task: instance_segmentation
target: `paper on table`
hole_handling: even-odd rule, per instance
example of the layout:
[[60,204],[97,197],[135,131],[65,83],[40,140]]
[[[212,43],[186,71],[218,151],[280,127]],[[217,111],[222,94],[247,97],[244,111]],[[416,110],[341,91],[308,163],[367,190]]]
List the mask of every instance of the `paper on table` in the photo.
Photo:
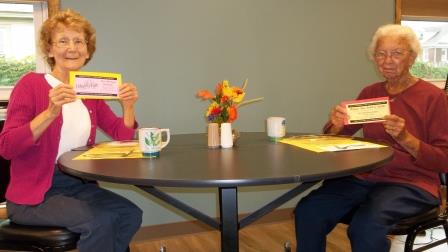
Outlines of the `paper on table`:
[[112,142],[101,143],[77,156],[72,160],[81,160],[104,159],[115,159],[136,158],[146,158],[142,154],[139,147],[138,142],[134,141],[114,141]]
[[373,148],[381,148],[387,146],[364,141],[356,140],[351,138],[325,135],[306,135],[302,136],[296,136],[282,139],[279,142],[296,146],[305,149],[316,152],[330,152],[351,150]]

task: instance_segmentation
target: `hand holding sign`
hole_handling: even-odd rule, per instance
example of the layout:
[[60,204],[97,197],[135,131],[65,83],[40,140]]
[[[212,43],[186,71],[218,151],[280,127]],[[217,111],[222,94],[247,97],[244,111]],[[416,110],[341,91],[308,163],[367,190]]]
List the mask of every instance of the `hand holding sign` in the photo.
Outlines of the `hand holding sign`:
[[121,104],[122,104],[125,109],[134,105],[138,98],[138,91],[136,87],[133,83],[123,83],[119,88],[119,97],[118,95]]

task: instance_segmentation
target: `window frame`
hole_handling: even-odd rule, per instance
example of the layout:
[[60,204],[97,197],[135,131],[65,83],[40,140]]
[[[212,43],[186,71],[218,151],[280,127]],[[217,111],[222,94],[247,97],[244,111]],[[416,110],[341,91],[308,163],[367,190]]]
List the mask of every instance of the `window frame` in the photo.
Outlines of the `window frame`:
[[448,5],[445,4],[444,0],[395,0],[395,23],[400,24],[404,16],[407,21],[448,21]]
[[9,3],[7,2],[14,3],[34,3],[43,2],[47,2],[48,11],[48,15],[49,17],[53,15],[55,12],[59,11],[60,7],[60,0],[0,0],[0,2]]

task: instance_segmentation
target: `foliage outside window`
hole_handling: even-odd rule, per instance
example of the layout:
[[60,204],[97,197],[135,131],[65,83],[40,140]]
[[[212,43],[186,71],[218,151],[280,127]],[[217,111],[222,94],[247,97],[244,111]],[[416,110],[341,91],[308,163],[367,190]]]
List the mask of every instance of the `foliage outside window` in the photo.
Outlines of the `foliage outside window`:
[[10,86],[14,85],[17,80],[25,73],[32,71],[35,71],[36,67],[35,56],[33,55],[17,60],[18,59],[8,59],[4,56],[0,54],[0,86]]
[[438,21],[412,21],[402,20],[402,24],[410,27],[414,30],[418,37],[422,46],[422,52],[411,69],[412,74],[418,77],[430,80],[444,80],[447,78],[448,70],[448,60],[447,56],[448,50],[448,22]]
[[448,70],[448,66],[434,66],[430,63],[425,62],[417,60],[414,64],[411,69],[411,73],[415,76],[422,78],[433,80],[447,79]]

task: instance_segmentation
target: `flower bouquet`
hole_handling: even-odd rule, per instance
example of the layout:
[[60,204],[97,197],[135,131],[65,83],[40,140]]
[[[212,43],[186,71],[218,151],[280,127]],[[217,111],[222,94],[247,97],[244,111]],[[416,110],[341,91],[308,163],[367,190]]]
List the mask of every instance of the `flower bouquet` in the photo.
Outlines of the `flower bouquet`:
[[238,118],[238,113],[237,109],[244,105],[263,100],[263,97],[253,99],[244,101],[245,93],[245,89],[249,80],[246,79],[241,87],[234,86],[230,85],[229,80],[224,80],[217,84],[215,90],[215,94],[214,94],[208,90],[199,90],[196,95],[199,98],[203,100],[209,100],[210,102],[205,114],[205,118],[207,122],[212,123],[230,123],[234,121]]
[[230,85],[228,80],[224,80],[216,85],[215,94],[214,94],[208,90],[199,90],[197,93],[197,97],[203,100],[209,100],[210,102],[205,114],[205,118],[208,123],[208,144],[209,148],[216,148],[220,146],[223,148],[229,148],[234,145],[239,136],[238,132],[234,130],[231,130],[231,123],[238,118],[238,112],[237,110],[240,106],[262,100],[264,97],[244,101],[245,93],[245,89],[247,85],[247,78],[241,87],[234,86]]

